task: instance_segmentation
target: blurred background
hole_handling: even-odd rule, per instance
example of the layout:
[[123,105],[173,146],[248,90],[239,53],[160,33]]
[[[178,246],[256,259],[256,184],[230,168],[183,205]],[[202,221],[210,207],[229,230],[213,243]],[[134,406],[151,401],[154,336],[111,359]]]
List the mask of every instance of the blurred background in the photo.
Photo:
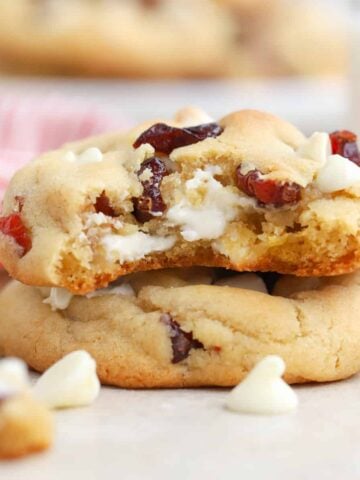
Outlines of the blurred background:
[[354,0],[73,0],[1,0],[0,9],[0,194],[13,171],[40,151],[56,147],[63,142],[106,130],[125,127],[146,119],[159,117],[170,118],[177,109],[187,105],[200,106],[215,118],[240,108],[256,108],[271,111],[293,122],[306,132],[344,128],[360,131],[360,123],[356,105],[360,105],[360,2]]

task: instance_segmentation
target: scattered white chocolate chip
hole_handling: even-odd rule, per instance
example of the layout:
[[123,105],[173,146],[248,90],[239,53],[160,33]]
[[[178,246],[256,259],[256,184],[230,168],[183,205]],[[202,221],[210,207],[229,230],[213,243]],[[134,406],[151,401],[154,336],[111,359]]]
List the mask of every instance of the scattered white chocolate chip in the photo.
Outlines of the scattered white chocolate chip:
[[117,295],[134,296],[135,294],[134,290],[133,289],[130,284],[125,283],[123,284],[118,286],[110,287],[98,290],[91,292],[86,295],[86,298],[90,299],[95,297],[99,297],[107,295]]
[[78,350],[67,355],[48,369],[38,380],[33,389],[33,394],[50,408],[66,408],[90,405],[95,400],[99,393],[100,389],[100,383],[96,373],[96,362],[86,351]]
[[321,192],[328,193],[337,191],[349,188],[360,182],[360,168],[355,164],[343,156],[335,154],[329,156],[325,165],[318,173],[315,183]]
[[65,157],[64,155],[64,160],[71,163],[75,163],[78,165],[93,163],[100,163],[103,159],[103,155],[101,151],[96,147],[92,147],[77,155],[71,151],[66,152]]
[[305,143],[300,146],[297,151],[297,155],[304,158],[308,158],[318,163],[320,169],[326,162],[328,157],[331,153],[331,147],[329,135],[327,133],[319,132],[315,132],[307,139]]
[[244,273],[222,278],[214,282],[214,285],[221,286],[226,286],[251,290],[260,292],[264,293],[268,293],[265,283],[261,277],[255,274],[251,273]]
[[12,357],[8,357],[0,360],[0,382],[3,387],[13,391],[22,391],[28,388],[30,384],[27,365],[21,359]]
[[56,288],[51,288],[50,292],[50,296],[42,302],[50,305],[52,310],[54,311],[58,309],[61,310],[65,310],[69,306],[72,299],[73,298],[73,294],[67,290],[63,288],[59,288],[55,287]]
[[274,355],[269,355],[264,358],[256,365],[242,382],[230,392],[226,402],[226,407],[235,412],[244,413],[267,414],[279,414],[289,412],[297,408],[298,403],[298,399],[292,388],[281,378],[285,370],[285,363],[281,357]]

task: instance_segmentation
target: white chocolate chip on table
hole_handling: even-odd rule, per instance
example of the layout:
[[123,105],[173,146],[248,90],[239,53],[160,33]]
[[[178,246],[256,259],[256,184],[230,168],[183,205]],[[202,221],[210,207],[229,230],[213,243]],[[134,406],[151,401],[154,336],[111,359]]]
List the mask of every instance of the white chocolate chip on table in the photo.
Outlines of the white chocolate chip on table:
[[281,378],[285,371],[285,364],[281,357],[274,355],[269,355],[264,358],[254,367],[243,381],[230,392],[226,401],[226,406],[229,410],[240,413],[267,414],[267,415],[280,414],[290,412],[296,409],[298,405],[298,399],[293,389]]
[[96,373],[96,362],[86,351],[78,350],[68,354],[49,368],[38,380],[33,388],[33,392],[35,396],[50,408],[64,408],[77,407],[89,405],[95,400],[99,393],[100,389],[100,383]]

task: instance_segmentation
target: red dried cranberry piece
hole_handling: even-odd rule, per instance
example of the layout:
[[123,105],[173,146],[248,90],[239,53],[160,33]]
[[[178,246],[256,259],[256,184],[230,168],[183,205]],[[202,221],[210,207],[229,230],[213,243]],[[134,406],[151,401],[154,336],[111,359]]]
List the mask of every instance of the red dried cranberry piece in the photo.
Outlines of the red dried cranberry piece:
[[148,180],[142,180],[143,192],[141,197],[133,199],[134,210],[134,214],[137,220],[143,223],[150,220],[155,217],[154,213],[162,213],[166,210],[166,206],[160,191],[160,186],[164,176],[168,175],[169,173],[163,160],[156,157],[151,157],[143,162],[140,169],[137,173],[139,177],[148,169],[151,176]]
[[360,166],[360,154],[357,143],[357,135],[351,131],[343,130],[341,131],[337,131],[330,133],[330,137],[332,148],[332,153],[341,155],[359,166]]
[[104,191],[103,191],[100,196],[99,195],[96,199],[95,206],[94,204],[96,213],[103,213],[103,214],[111,217],[115,217],[116,215],[115,211],[111,205],[110,206],[110,201],[108,197],[106,195]]
[[187,358],[191,349],[197,349],[204,348],[203,344],[199,341],[193,338],[192,333],[183,331],[178,323],[174,320],[170,314],[166,313],[161,315],[160,321],[166,325],[169,329],[172,346],[173,355],[172,362],[174,364],[178,363]]
[[293,204],[297,202],[301,199],[301,188],[299,184],[286,182],[282,184],[270,179],[265,179],[261,178],[261,173],[257,170],[252,170],[245,174],[241,174],[241,166],[239,166],[236,171],[236,183],[238,188],[248,195],[257,199],[262,205],[272,205],[276,207]]
[[196,126],[190,127],[186,127],[185,130],[189,131],[199,139],[198,141],[200,141],[210,137],[216,137],[220,135],[223,131],[223,129],[221,126],[214,122],[210,123],[202,124]]
[[141,134],[133,144],[134,148],[137,148],[141,145],[146,143],[151,144],[158,153],[170,154],[175,149],[184,146],[191,145],[210,137],[218,137],[223,131],[222,127],[215,123],[204,124],[192,127],[182,128],[172,127],[163,123],[157,123],[152,126]]
[[12,237],[23,249],[23,256],[30,250],[32,246],[32,242],[28,231],[22,221],[20,214],[16,213],[5,217],[0,217],[0,231],[5,235]]

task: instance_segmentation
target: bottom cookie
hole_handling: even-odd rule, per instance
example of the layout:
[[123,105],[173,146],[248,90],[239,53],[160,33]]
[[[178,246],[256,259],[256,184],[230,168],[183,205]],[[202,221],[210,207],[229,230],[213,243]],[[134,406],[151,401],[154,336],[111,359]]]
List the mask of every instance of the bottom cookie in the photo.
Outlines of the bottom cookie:
[[[360,323],[357,318],[360,307],[360,275],[356,274],[332,278],[328,286],[326,280],[317,280],[312,288],[292,278],[281,277],[272,294],[225,285],[242,285],[242,278],[249,280],[252,288],[261,289],[261,279],[253,275],[229,277],[216,282],[215,272],[209,269],[171,270],[131,275],[122,279],[120,285],[82,297],[63,296],[61,310],[53,311],[44,299],[50,292],[13,282],[0,293],[0,354],[22,357],[34,370],[43,371],[71,350],[86,349],[97,361],[99,377],[102,383],[131,388],[229,386],[236,385],[262,357],[269,354],[281,355],[286,364],[285,380],[290,383],[334,381],[348,377],[360,371]],[[54,305],[64,292],[53,291],[49,301]]]

